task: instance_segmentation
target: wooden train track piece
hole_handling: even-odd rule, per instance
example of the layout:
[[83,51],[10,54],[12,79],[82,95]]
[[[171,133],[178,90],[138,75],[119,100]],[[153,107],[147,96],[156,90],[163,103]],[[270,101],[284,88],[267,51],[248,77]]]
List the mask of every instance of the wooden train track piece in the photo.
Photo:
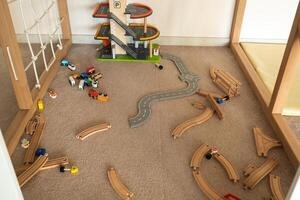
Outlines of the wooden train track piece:
[[97,133],[103,132],[108,130],[112,127],[110,123],[105,123],[107,122],[100,124],[89,128],[77,134],[76,137],[77,139],[84,140],[88,137],[93,135]]
[[45,127],[45,117],[43,113],[40,113],[39,115],[40,121],[31,139],[31,140],[30,144],[25,153],[24,160],[24,164],[31,164],[34,162],[35,156],[35,152],[38,147]]
[[122,182],[120,178],[118,173],[117,172],[114,168],[109,168],[107,172],[108,174],[108,178],[112,187],[115,191],[120,197],[121,199],[126,200],[130,200],[134,195],[133,193],[129,191],[129,190]]
[[25,128],[25,133],[29,135],[33,135],[35,132],[40,122],[40,114],[38,114],[36,113],[31,120],[30,119]]
[[242,85],[240,81],[235,78],[230,74],[220,69],[214,68],[216,67],[211,67],[210,70],[210,75],[214,83],[224,92],[229,96],[231,97],[234,96],[238,96],[240,93],[240,86]]
[[192,171],[193,175],[198,185],[204,194],[211,200],[224,200],[224,198],[214,190],[215,189],[211,187],[203,177],[200,171]]
[[209,107],[207,107],[201,114],[186,121],[180,124],[172,131],[172,135],[174,139],[178,139],[177,138],[182,136],[185,131],[193,127],[201,124],[207,121],[214,115],[214,110]]
[[192,102],[192,106],[196,108],[201,110],[206,108],[206,107],[202,102],[198,101],[193,103]]
[[280,181],[280,177],[278,176],[277,176],[270,174],[269,177],[269,181],[272,194],[272,200],[283,200],[285,199],[285,195],[283,194]]
[[233,166],[230,161],[225,158],[222,154],[218,153],[217,153],[213,155],[216,160],[221,164],[226,171],[228,175],[229,179],[235,183],[239,181],[240,177],[237,171]]
[[210,94],[215,98],[220,98],[221,99],[225,96],[221,96],[223,95],[217,93],[204,91],[203,90],[199,90],[195,93],[198,94],[200,96],[207,97],[209,93]]
[[[40,171],[48,169],[56,168],[57,167],[64,166],[69,164],[68,158],[65,156],[61,157],[60,157],[52,159],[48,159],[48,160],[42,168],[40,168]],[[18,175],[22,173],[32,165],[22,165],[22,166],[15,169],[16,174]]]
[[253,132],[255,140],[256,148],[258,156],[267,157],[269,150],[276,147],[280,147],[282,146],[281,142],[275,139],[271,138],[271,137],[264,134],[260,128],[255,127],[254,129],[253,127]]
[[191,160],[190,167],[194,170],[198,170],[200,167],[201,162],[204,156],[209,152],[211,148],[206,144],[202,144],[194,153],[192,158]]
[[272,170],[278,165],[278,161],[276,159],[272,158],[268,158],[266,162],[262,164],[262,165],[251,172],[248,177],[244,180],[243,185],[244,185],[244,189],[252,189],[266,176],[271,173]]
[[252,164],[249,164],[243,171],[243,175],[246,176],[248,176],[256,169],[258,168],[254,165]]
[[20,185],[20,187],[24,186],[32,177],[38,173],[43,166],[44,166],[48,159],[48,158],[47,154],[46,156],[39,156],[34,163],[27,168],[23,173],[18,176],[18,181]]
[[216,113],[219,119],[222,120],[224,119],[224,114],[220,107],[215,100],[211,94],[208,94],[207,98],[209,101],[211,105],[211,106]]

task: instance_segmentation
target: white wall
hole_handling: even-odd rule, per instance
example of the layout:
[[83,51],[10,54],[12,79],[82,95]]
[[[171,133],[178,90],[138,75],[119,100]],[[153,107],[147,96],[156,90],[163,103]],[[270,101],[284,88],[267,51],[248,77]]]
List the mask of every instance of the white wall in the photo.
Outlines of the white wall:
[[23,198],[19,185],[18,181],[15,174],[14,169],[11,162],[2,134],[0,129],[0,180],[0,198],[4,200],[23,200]]
[[272,42],[281,41],[286,41],[288,38],[297,7],[299,0],[248,0],[241,34],[241,39],[244,41],[268,41]]
[[[161,36],[160,40],[165,44],[193,44],[197,45],[210,44],[222,44],[229,41],[230,32],[235,0],[189,0],[185,1],[179,0],[128,0],[128,2],[137,2],[146,4],[153,8],[154,14],[149,18],[149,22],[157,26],[161,31]],[[244,22],[241,35],[242,41],[285,41],[288,37],[291,25],[293,20],[297,5],[299,0],[248,0],[247,5]],[[96,30],[98,24],[104,20],[91,18],[95,5],[102,0],[91,0],[87,1],[73,0],[68,0],[72,31],[74,36],[74,42],[95,43],[93,36]],[[14,12],[14,20],[17,24],[16,29],[21,34],[23,25],[20,22],[20,16],[18,13],[18,4],[11,7]],[[22,0],[26,3],[31,1],[36,2],[41,0]],[[27,4],[27,15],[30,19],[29,8]],[[51,0],[43,0],[46,2]]]

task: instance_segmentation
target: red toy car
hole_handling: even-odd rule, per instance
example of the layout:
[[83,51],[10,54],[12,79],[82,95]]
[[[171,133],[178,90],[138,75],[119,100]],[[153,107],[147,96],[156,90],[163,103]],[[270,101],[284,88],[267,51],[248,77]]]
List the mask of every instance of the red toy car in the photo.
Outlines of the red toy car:
[[96,72],[96,68],[92,66],[88,67],[87,66],[86,73],[89,75],[94,74]]
[[93,99],[97,99],[99,95],[99,94],[96,90],[92,89],[90,89],[89,92],[89,97],[92,97]]

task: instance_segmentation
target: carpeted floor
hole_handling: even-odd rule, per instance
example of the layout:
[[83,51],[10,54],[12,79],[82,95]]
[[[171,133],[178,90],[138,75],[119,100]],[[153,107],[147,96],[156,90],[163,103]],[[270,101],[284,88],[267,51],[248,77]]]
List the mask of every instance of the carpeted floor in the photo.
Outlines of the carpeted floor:
[[[253,191],[246,191],[242,189],[243,176],[241,170],[250,163],[261,165],[266,159],[257,157],[253,135],[251,129],[255,126],[261,127],[271,136],[275,137],[260,108],[259,103],[250,88],[229,49],[225,47],[162,47],[162,51],[170,53],[181,57],[190,70],[201,77],[200,88],[207,90],[219,92],[210,79],[208,71],[211,65],[221,66],[237,78],[241,80],[243,84],[240,96],[223,106],[225,118],[222,122],[215,116],[207,122],[188,131],[186,135],[174,141],[171,136],[171,130],[178,124],[202,112],[192,107],[190,103],[196,100],[206,100],[197,96],[182,99],[156,103],[152,107],[152,114],[149,120],[140,128],[130,129],[128,125],[128,117],[136,114],[138,101],[142,96],[151,92],[184,87],[185,85],[178,80],[178,73],[173,63],[163,60],[164,70],[160,71],[155,68],[153,64],[103,62],[95,61],[96,45],[74,45],[69,53],[68,58],[83,71],[87,65],[95,65],[104,76],[100,83],[102,90],[107,92],[111,99],[109,103],[100,103],[89,98],[86,91],[80,91],[69,86],[67,78],[70,73],[67,69],[61,69],[51,85],[57,92],[59,96],[55,100],[45,97],[45,113],[47,121],[46,128],[42,139],[41,146],[47,148],[50,158],[67,155],[72,163],[78,166],[80,173],[75,176],[60,173],[54,169],[41,172],[22,188],[23,193],[26,200],[36,199],[43,200],[61,199],[66,200],[118,199],[107,179],[106,171],[109,166],[115,167],[126,185],[135,193],[135,199],[150,200],[165,200],[169,199],[182,200],[207,199],[195,182],[189,164],[192,156],[197,147],[203,143],[218,147],[220,151],[228,158],[239,171],[241,178],[240,183],[234,184],[229,181],[223,168],[214,160],[203,160],[202,171],[209,183],[221,194],[232,193],[246,200],[262,199],[271,195],[267,179],[262,180]],[[269,156],[279,159],[280,163],[277,169],[273,173],[280,176],[284,193],[287,193],[295,172],[282,149],[278,148],[271,151]],[[80,141],[75,138],[75,134],[89,126],[105,121],[112,123],[112,129],[102,134],[93,136],[84,141]],[[15,166],[21,165],[24,154],[24,150],[19,147],[13,156],[13,161]]]

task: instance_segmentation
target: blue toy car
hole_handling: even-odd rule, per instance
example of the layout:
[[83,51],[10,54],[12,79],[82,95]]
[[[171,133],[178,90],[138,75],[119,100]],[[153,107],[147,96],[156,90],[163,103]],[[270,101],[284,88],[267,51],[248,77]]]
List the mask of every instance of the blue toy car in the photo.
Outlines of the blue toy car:
[[88,79],[89,77],[87,73],[84,72],[80,74],[81,79]]
[[63,66],[68,67],[66,66],[71,65],[71,62],[66,59],[61,60],[61,64],[60,62],[61,66]]

